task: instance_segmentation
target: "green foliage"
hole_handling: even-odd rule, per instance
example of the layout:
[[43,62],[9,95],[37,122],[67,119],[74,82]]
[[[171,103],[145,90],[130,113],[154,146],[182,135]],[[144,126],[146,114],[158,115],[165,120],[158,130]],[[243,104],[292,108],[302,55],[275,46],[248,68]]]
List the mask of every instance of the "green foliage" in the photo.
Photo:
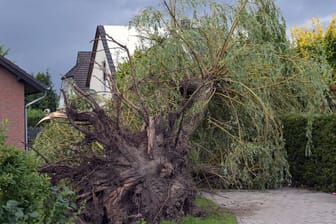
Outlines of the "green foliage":
[[[7,145],[2,142],[0,144],[0,223],[14,224],[45,223],[67,223],[72,217],[71,213],[76,209],[76,205],[73,203],[74,199],[74,193],[67,188],[57,189],[59,188],[52,187],[47,176],[39,174],[38,169],[39,161],[30,153],[25,153],[16,147]],[[2,140],[2,133],[0,133],[1,138]],[[49,220],[54,220],[50,222]]]
[[292,34],[292,41],[295,48],[297,50],[301,53],[301,55],[307,58],[310,57],[315,58],[321,61],[327,61],[333,70],[333,80],[328,79],[331,77],[325,77],[324,74],[321,74],[324,79],[328,82],[336,82],[336,16],[333,17],[329,25],[324,30],[319,18],[312,18],[312,28],[302,27],[296,27],[291,30]]
[[328,65],[317,60],[309,59],[302,59],[295,51],[291,49],[285,35],[285,23],[280,19],[280,14],[272,1],[259,1],[257,11],[251,10],[246,11],[240,21],[240,26],[237,30],[238,36],[233,41],[232,46],[223,60],[223,64],[227,65],[229,77],[218,80],[217,93],[210,103],[206,119],[193,137],[194,150],[191,156],[196,174],[203,183],[218,187],[233,188],[256,188],[260,189],[278,187],[287,182],[290,177],[283,141],[281,124],[278,116],[290,112],[298,112],[319,111],[319,107],[326,84],[321,79],[321,74],[332,75]]
[[[336,168],[336,149],[335,151],[336,139],[335,131],[336,125],[336,115],[332,114],[322,115],[324,114],[314,115],[299,115],[293,114],[283,118],[284,128],[284,137],[286,141],[286,146],[292,179],[293,184],[297,186],[305,186],[324,191],[336,191],[336,180],[335,176]],[[307,125],[311,122],[311,130],[307,129]],[[307,154],[307,147],[309,147],[311,154]]]
[[236,217],[231,213],[226,210],[221,208],[212,201],[208,199],[197,196],[196,199],[195,203],[201,210],[207,214],[207,216],[202,218],[198,217],[188,216],[177,222],[171,221],[165,221],[159,222],[162,224],[175,224],[173,223],[182,224],[232,224],[236,224],[237,222]]
[[7,138],[6,133],[8,131],[8,127],[7,129],[9,121],[6,119],[2,121],[1,120],[0,127],[0,145],[4,145]]
[[71,164],[79,161],[74,161],[69,158],[71,158],[79,153],[89,154],[95,152],[99,152],[103,150],[100,145],[95,142],[91,144],[87,145],[81,144],[84,138],[83,134],[70,125],[67,120],[63,120],[52,121],[44,127],[44,128],[38,135],[35,140],[33,145],[34,149],[35,149],[49,160],[49,162],[56,162],[62,159],[68,158]]
[[[41,72],[36,74],[35,77],[36,79],[46,86],[51,88],[47,90],[47,94],[45,98],[32,105],[31,106],[32,109],[43,110],[48,108],[52,111],[55,111],[57,107],[58,101],[58,96],[53,88],[53,84],[51,80],[51,76],[49,72],[48,71],[44,73]],[[30,95],[26,97],[25,102],[26,100],[26,103],[30,102],[37,98],[41,97],[44,93],[39,93],[31,95]]]
[[45,115],[44,111],[40,109],[38,109],[28,108],[27,112],[28,126],[28,127],[32,127],[36,126],[36,125]]
[[43,223],[59,223],[70,224],[75,223],[76,219],[76,214],[79,212],[72,213],[77,210],[77,206],[75,202],[76,197],[75,192],[66,186],[60,187],[54,185],[51,189],[51,192],[48,199],[44,204],[45,206]]
[[324,45],[327,59],[330,65],[333,67],[334,71],[334,81],[336,78],[336,16],[334,16],[331,22],[327,28],[324,38]]
[[[151,8],[144,10],[142,14],[135,18],[132,23],[146,38],[146,43],[134,57],[135,79],[141,94],[150,108],[150,114],[168,113],[175,111],[184,99],[178,90],[183,79],[196,79],[210,72],[219,73],[214,75],[216,92],[210,102],[204,121],[194,135],[191,158],[196,176],[215,186],[238,188],[273,188],[286,183],[290,178],[282,134],[282,129],[279,115],[291,112],[319,112],[323,93],[327,86],[321,75],[330,81],[332,72],[326,60],[319,56],[304,58],[295,50],[291,48],[286,36],[286,25],[273,0],[256,0],[248,2],[244,10],[240,11],[240,5],[227,5],[212,1],[176,1],[175,21],[171,21],[164,12]],[[133,82],[130,69],[130,65],[126,63],[118,68],[117,76],[121,91],[132,100],[136,98],[130,91]],[[134,125],[140,128],[142,123],[137,114],[129,110],[123,110],[126,124]],[[229,46],[221,58],[217,58],[223,46]],[[194,113],[204,110],[205,103],[196,110],[190,110]],[[237,20],[238,21],[233,33],[229,32],[231,26]],[[166,31],[163,35],[160,28]],[[185,20],[186,24],[178,23]]]

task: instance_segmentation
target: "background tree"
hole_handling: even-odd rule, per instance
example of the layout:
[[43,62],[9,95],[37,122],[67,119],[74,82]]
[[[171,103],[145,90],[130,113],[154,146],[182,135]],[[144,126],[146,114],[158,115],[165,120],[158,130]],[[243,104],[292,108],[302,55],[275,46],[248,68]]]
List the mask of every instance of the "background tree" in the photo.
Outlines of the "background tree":
[[336,16],[334,16],[331,21],[329,25],[328,25],[324,35],[324,43],[327,59],[329,63],[332,67],[334,70],[334,80],[336,80]]
[[[83,222],[96,223],[133,223],[140,217],[151,223],[157,223],[164,218],[177,218],[192,211],[195,191],[187,156],[191,155],[194,165],[200,165],[198,169],[209,177],[217,175],[233,186],[276,186],[285,182],[288,167],[284,151],[280,115],[286,112],[305,112],[318,111],[325,84],[319,74],[329,72],[325,66],[310,58],[303,60],[290,48],[284,37],[284,27],[273,1],[269,0],[240,1],[235,5],[227,5],[212,1],[164,1],[159,9],[152,8],[146,9],[131,22],[142,35],[143,41],[136,59],[130,56],[127,48],[108,36],[108,40],[128,53],[128,64],[122,66],[124,74],[121,79],[114,74],[108,75],[112,100],[103,107],[91,96],[74,87],[79,97],[83,98],[91,108],[87,110],[81,110],[65,96],[67,121],[85,136],[83,140],[66,148],[75,152],[55,163],[46,164],[40,171],[51,174],[55,182],[69,178],[74,185],[80,200],[87,205],[80,218]],[[94,142],[102,147],[101,153],[83,151],[83,145],[88,146]],[[194,163],[199,157],[205,157],[206,163]],[[194,133],[201,123],[204,131]],[[202,123],[206,113],[208,120]],[[205,137],[210,132],[210,141]],[[194,136],[194,145],[189,141]]]
[[[328,82],[335,82],[336,62],[335,64],[336,40],[336,16],[334,16],[329,24],[325,30],[320,22],[319,18],[312,18],[312,21],[310,27],[296,27],[291,30],[293,47],[294,47],[305,57],[312,57],[319,58],[319,60],[327,60],[329,64],[333,69],[333,80],[325,80]],[[328,77],[324,77],[325,79]]]
[[324,29],[318,18],[312,18],[312,22],[311,27],[295,27],[292,31],[292,43],[295,49],[299,51],[301,55],[305,58],[313,58],[321,62],[321,64],[329,64],[332,70],[332,76],[329,76],[328,73],[321,73],[321,77],[328,83],[329,87],[325,89],[324,94],[323,107],[325,111],[336,111],[336,65],[335,61],[336,49],[336,16],[334,16],[331,21],[329,25]]
[[[45,114],[44,109],[48,109],[51,111],[55,111],[57,107],[59,98],[54,89],[53,82],[52,84],[50,72],[46,71],[45,73],[40,72],[35,75],[35,78],[43,84],[50,88],[50,89],[47,90],[47,94],[45,98],[32,105],[28,108],[28,126],[30,127],[34,127],[37,123]],[[25,100],[27,104],[28,103],[40,97],[46,93],[36,93],[38,94],[34,94],[27,96],[26,96]]]
[[[33,76],[37,79],[37,80],[46,86],[50,88],[47,92],[47,94],[45,98],[38,102],[32,105],[30,108],[43,110],[48,108],[51,111],[55,111],[57,107],[58,103],[58,94],[57,96],[55,89],[54,91],[54,86],[52,82],[50,73],[48,71],[44,72],[40,72]],[[34,94],[26,97],[26,102],[29,102],[43,95],[45,93],[37,93],[39,94]]]
[[0,44],[0,55],[5,56],[9,53],[9,49],[5,49],[4,45]]

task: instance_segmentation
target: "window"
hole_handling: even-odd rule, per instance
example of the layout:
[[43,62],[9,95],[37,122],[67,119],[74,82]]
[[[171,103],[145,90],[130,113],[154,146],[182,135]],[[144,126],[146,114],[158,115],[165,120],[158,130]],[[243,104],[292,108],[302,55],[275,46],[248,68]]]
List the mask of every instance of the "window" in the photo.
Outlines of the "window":
[[106,84],[107,76],[106,66],[106,62],[105,59],[102,63],[103,75],[103,81],[102,79],[103,83],[103,95],[105,95],[106,91],[107,87],[106,89],[107,82]]
[[106,69],[106,61],[103,61],[102,65],[103,69],[103,77],[104,85],[107,78]]

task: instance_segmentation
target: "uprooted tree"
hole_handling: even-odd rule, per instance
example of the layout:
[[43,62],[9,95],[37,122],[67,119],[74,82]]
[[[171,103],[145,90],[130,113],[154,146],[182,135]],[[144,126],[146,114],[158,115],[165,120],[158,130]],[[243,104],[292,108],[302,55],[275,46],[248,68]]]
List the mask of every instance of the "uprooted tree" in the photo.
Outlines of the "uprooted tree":
[[[69,180],[77,192],[79,203],[85,203],[85,207],[79,218],[79,223],[132,223],[141,217],[150,223],[156,223],[165,218],[177,218],[192,212],[195,190],[187,157],[191,149],[189,140],[201,122],[208,107],[209,102],[214,96],[219,97],[230,110],[226,111],[233,119],[215,123],[224,127],[232,124],[233,130],[219,127],[234,140],[231,145],[238,142],[253,144],[263,142],[266,146],[259,151],[269,159],[280,158],[281,162],[273,172],[277,172],[276,178],[286,172],[286,164],[281,146],[282,142],[281,128],[276,116],[274,107],[295,108],[294,101],[302,108],[312,108],[319,104],[321,84],[316,79],[319,69],[312,71],[309,78],[310,83],[305,81],[306,76],[302,76],[304,66],[297,66],[295,55],[291,56],[284,42],[276,45],[277,41],[267,43],[268,35],[280,33],[276,24],[269,24],[265,18],[274,8],[274,2],[269,0],[239,1],[236,7],[209,1],[163,1],[161,10],[149,8],[131,22],[138,30],[143,40],[143,46],[139,48],[140,54],[136,57],[132,57],[127,47],[118,42],[112,36],[108,39],[128,54],[128,62],[118,68],[117,73],[108,76],[111,99],[104,104],[98,103],[94,97],[74,86],[77,95],[85,101],[87,111],[79,107],[65,95],[67,119],[72,126],[83,134],[83,140],[64,149],[69,151],[68,156],[54,163],[47,163],[40,171],[51,174],[55,182],[65,179]],[[249,64],[248,58],[252,51],[259,60],[259,65]],[[279,96],[267,90],[277,90],[288,97],[281,102]],[[86,150],[89,144],[97,145],[100,150]],[[264,101],[262,94],[275,96],[272,100]],[[309,95],[305,98],[305,91],[314,91],[318,93]],[[260,79],[260,86],[249,86],[256,83],[254,79]],[[261,26],[268,32],[258,33]],[[271,68],[276,64],[280,64],[276,71]],[[238,113],[243,113],[246,124]],[[269,106],[277,100],[275,107]],[[245,104],[250,110],[244,110]],[[243,81],[235,78],[244,77]],[[241,67],[234,68],[235,63]],[[311,66],[307,61],[304,65]]]

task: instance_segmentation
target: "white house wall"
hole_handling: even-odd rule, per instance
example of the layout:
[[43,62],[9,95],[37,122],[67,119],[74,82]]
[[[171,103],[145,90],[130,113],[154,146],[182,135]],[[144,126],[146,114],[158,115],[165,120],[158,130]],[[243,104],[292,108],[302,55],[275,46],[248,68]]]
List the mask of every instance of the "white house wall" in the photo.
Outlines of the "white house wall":
[[106,54],[104,50],[103,45],[101,38],[99,38],[97,46],[97,49],[94,60],[95,62],[93,66],[91,78],[90,83],[90,89],[94,90],[95,91],[100,95],[107,96],[109,96],[108,90],[106,86],[107,82],[104,83],[103,76],[104,73],[103,68],[103,64],[105,61],[106,65],[106,73],[111,75],[111,71],[108,65]]
[[109,37],[111,37],[118,42],[127,47],[131,55],[133,55],[135,50],[140,47],[141,42],[140,41],[140,34],[133,28],[129,29],[129,27],[127,26],[111,26],[105,25],[104,28],[105,31],[107,36],[107,42],[115,67],[117,68],[119,64],[124,62],[128,59],[126,51],[118,46],[117,44],[111,41]]

